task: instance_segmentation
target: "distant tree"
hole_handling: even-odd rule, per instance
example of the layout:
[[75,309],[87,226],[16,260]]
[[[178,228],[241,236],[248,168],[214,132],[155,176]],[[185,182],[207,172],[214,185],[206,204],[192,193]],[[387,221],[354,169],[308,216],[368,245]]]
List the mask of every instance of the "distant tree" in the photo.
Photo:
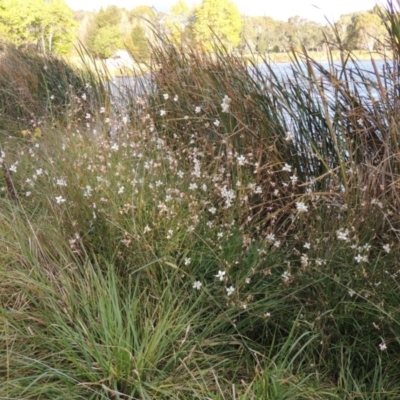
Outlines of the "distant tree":
[[70,50],[74,37],[74,29],[77,25],[73,18],[73,12],[66,4],[63,0],[46,0],[41,14],[34,25],[37,29],[37,35],[40,36],[40,44],[41,48],[44,52],[49,51],[49,52],[66,53]]
[[92,21],[88,29],[88,34],[87,44],[88,50],[98,57],[107,58],[116,52],[115,51],[124,47],[123,35],[119,25],[121,20],[122,10],[115,6],[110,6],[105,9],[101,8]]
[[35,44],[44,52],[56,52],[63,53],[68,52],[72,45],[76,24],[73,18],[73,12],[66,4],[64,0],[2,0],[0,3],[0,32],[2,36],[16,45],[27,44]]
[[378,49],[381,45],[385,38],[386,31],[383,23],[380,17],[373,11],[357,13],[352,15],[351,23],[347,28],[347,42],[350,48],[355,49],[360,49],[372,51]]
[[286,32],[291,48],[299,48],[303,47],[308,50],[318,48],[323,41],[322,26],[314,22],[298,17],[300,16],[295,16],[288,19],[288,22],[285,26]]
[[76,22],[78,26],[77,30],[76,31],[76,44],[82,43],[85,46],[87,46],[88,36],[88,31],[93,20],[94,20],[95,16],[96,15],[92,12],[86,11],[75,11],[73,17]]
[[144,28],[140,25],[136,25],[132,30],[131,34],[127,41],[126,45],[128,49],[134,58],[135,60],[143,62],[148,61],[149,57],[149,44]]
[[195,10],[193,27],[194,37],[197,43],[201,44],[204,48],[208,50],[212,49],[213,43],[217,40],[215,36],[225,45],[229,48],[235,47],[239,45],[241,39],[242,23],[242,18],[235,4],[228,0],[203,0],[201,5]]
[[272,50],[278,43],[275,30],[280,23],[269,17],[243,17],[242,48],[246,50],[246,46],[249,51],[264,54]]
[[91,50],[95,55],[105,59],[110,57],[119,49],[124,48],[124,44],[120,30],[117,26],[106,26],[97,30],[96,36],[95,36],[91,46]]
[[188,35],[186,33],[190,20],[192,13],[187,3],[183,0],[178,0],[171,8],[171,14],[166,18],[165,28],[171,39],[180,44],[184,43],[186,40]]

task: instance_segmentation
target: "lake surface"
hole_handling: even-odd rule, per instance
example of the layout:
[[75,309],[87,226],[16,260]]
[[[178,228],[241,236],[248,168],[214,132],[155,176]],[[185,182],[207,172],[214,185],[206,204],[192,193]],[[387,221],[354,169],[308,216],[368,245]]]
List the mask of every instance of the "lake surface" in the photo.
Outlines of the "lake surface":
[[[144,96],[149,93],[155,92],[156,88],[151,75],[136,77],[114,77],[109,83],[111,94],[117,99],[124,101],[137,97]],[[349,61],[346,66],[347,76],[350,77],[350,85],[363,93],[367,94],[367,88],[360,78],[360,71],[365,79],[370,80],[370,87],[368,88],[372,94],[378,97],[377,84],[377,78],[375,74],[373,65],[371,61],[358,61],[356,65],[354,62]],[[260,64],[257,68],[262,74],[269,75],[271,70],[278,80],[285,81],[292,80],[294,76],[294,63],[278,63],[276,64],[270,63],[270,70],[264,65]],[[379,59],[374,63],[379,73],[380,78],[384,84],[390,85],[391,80],[389,77],[394,69],[394,65]],[[343,67],[338,63],[331,65],[328,61],[319,63],[322,67],[331,72],[336,68],[336,73],[340,79],[339,73]],[[296,66],[300,73],[303,69],[305,75],[306,69],[305,65],[300,68]],[[317,77],[321,76],[315,67]],[[299,80],[299,73],[297,77]]]

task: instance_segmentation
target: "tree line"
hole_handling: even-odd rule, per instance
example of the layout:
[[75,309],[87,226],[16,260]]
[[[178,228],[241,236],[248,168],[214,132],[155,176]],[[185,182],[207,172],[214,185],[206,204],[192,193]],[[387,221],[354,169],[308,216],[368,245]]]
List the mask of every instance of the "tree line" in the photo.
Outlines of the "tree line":
[[304,47],[308,50],[321,50],[330,39],[339,37],[341,42],[350,49],[371,50],[380,50],[384,47],[385,31],[381,16],[381,9],[377,6],[368,11],[342,15],[337,22],[324,25],[296,16],[291,17],[286,21],[278,21],[266,16],[242,16],[235,5],[229,0],[202,0],[200,5],[190,8],[184,0],[179,0],[172,6],[169,14],[157,12],[149,6],[139,6],[129,10],[113,6],[101,9],[97,12],[73,11],[67,6],[64,0],[0,0],[0,36],[19,46],[34,46],[44,52],[67,53],[78,43],[82,43],[91,53],[100,58],[107,58],[113,55],[118,49],[127,48],[136,59],[146,61],[149,57],[149,43],[157,40],[158,35],[166,35],[179,44],[185,46],[198,46],[207,51],[216,43],[237,51],[264,54],[271,52],[284,52],[294,48]]

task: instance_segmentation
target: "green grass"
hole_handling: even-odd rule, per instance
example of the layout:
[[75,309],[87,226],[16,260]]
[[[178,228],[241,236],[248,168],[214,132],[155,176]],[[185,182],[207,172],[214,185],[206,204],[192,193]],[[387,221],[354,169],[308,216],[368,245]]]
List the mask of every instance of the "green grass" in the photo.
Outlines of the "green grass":
[[[37,399],[364,399],[396,399],[400,395],[399,375],[400,325],[398,285],[399,276],[398,119],[395,94],[396,74],[369,78],[352,55],[336,43],[342,59],[339,66],[325,68],[307,53],[293,53],[293,78],[280,82],[271,69],[254,66],[251,75],[246,61],[218,48],[212,56],[193,49],[182,50],[160,37],[160,44],[153,48],[152,80],[158,91],[149,90],[141,99],[126,94],[124,107],[107,95],[107,77],[99,72],[78,71],[61,61],[13,49],[1,54],[8,80],[0,80],[1,129],[0,228],[0,398]],[[390,3],[386,14],[394,61],[398,55],[397,14],[390,11]],[[30,96],[17,95],[22,85]],[[65,88],[72,84],[68,95],[57,87]],[[22,75],[21,86],[11,85]],[[43,64],[51,65],[42,76]]]

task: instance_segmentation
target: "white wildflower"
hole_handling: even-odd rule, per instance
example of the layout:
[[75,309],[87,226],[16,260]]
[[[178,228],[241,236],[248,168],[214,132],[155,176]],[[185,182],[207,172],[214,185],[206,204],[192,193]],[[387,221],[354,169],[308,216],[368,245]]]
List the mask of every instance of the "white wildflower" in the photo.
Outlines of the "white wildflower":
[[284,171],[291,172],[292,168],[289,164],[285,163],[284,168],[283,166],[282,171]]
[[56,196],[55,199],[57,204],[61,204],[65,202],[67,200],[61,196]]
[[345,230],[341,229],[337,231],[336,230],[336,235],[338,239],[343,241],[348,242],[350,240],[348,236],[349,234],[349,230],[347,229]]
[[234,293],[235,289],[233,286],[228,287],[230,288],[226,288],[227,294],[229,296],[230,296]]
[[10,166],[9,169],[11,172],[15,173],[17,172],[17,168],[18,162],[16,162]]
[[60,178],[56,179],[56,185],[61,186],[67,186],[67,183],[65,179],[63,178]]
[[238,165],[243,166],[245,165],[247,161],[245,157],[246,156],[241,155],[236,157],[238,158],[237,159]]
[[222,108],[222,112],[226,113],[229,112],[230,102],[231,104],[231,99],[227,96],[225,95],[222,102],[221,106]]
[[379,344],[379,347],[380,351],[384,351],[387,350],[387,344],[386,346],[385,342],[383,342]]
[[202,283],[199,281],[195,281],[193,284],[193,289],[200,290],[202,286]]
[[293,140],[294,136],[292,132],[288,131],[286,134],[285,141],[290,142]]
[[216,277],[221,281],[223,281],[226,274],[226,272],[221,270],[219,270],[217,275],[214,276]]
[[301,213],[308,212],[308,208],[305,204],[304,202],[296,202],[295,205],[296,203],[296,208],[298,213]]
[[288,282],[289,281],[291,276],[290,272],[286,271],[281,275],[281,276],[284,282]]

